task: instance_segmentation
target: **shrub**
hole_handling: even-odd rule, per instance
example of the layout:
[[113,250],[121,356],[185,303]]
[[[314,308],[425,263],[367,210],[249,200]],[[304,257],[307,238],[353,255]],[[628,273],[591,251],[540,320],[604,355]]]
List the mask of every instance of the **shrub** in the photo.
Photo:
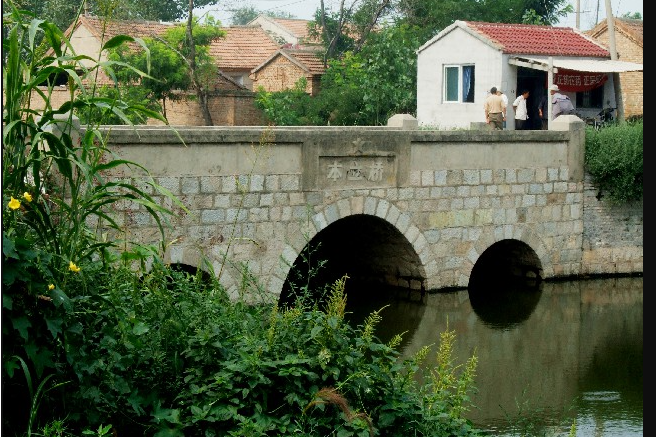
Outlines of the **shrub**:
[[585,164],[586,170],[591,174],[593,181],[599,189],[599,198],[603,197],[614,203],[618,203],[642,200],[643,194],[643,124],[642,120],[620,124],[615,124],[596,130],[591,127],[586,127]]
[[[263,298],[258,305],[230,301],[212,271],[208,283],[200,271],[195,275],[174,270],[161,262],[163,243],[156,247],[133,246],[130,252],[120,250],[120,241],[103,237],[98,230],[110,228],[120,235],[123,229],[109,210],[118,202],[135,202],[155,217],[164,240],[164,218],[171,212],[158,205],[148,192],[164,192],[151,180],[105,180],[104,171],[125,165],[142,167],[113,157],[96,125],[77,131],[72,114],[75,109],[87,113],[110,111],[128,124],[131,110],[165,121],[161,115],[117,99],[97,97],[83,85],[97,68],[112,69],[112,61],[86,67],[87,58],[65,53],[71,47],[62,32],[49,22],[30,18],[15,8],[5,17],[3,46],[9,49],[3,71],[5,106],[3,110],[3,229],[2,325],[3,395],[11,393],[11,405],[3,407],[3,435],[63,433],[74,435],[238,436],[331,435],[345,436],[386,435],[477,435],[465,415],[475,372],[475,356],[462,368],[451,363],[452,332],[445,332],[438,353],[438,366],[417,383],[419,365],[428,352],[427,347],[411,360],[399,362],[398,336],[389,345],[379,343],[372,333],[380,318],[374,312],[361,327],[353,328],[344,321],[344,279],[335,283],[322,312],[312,301],[283,309]],[[51,77],[68,75],[72,100],[59,108],[50,107]],[[39,93],[47,103],[43,111],[30,108],[31,93]],[[243,281],[242,297],[257,292],[255,281]],[[106,49],[134,39],[120,35],[104,43]],[[50,50],[34,46],[35,34],[42,32]]]

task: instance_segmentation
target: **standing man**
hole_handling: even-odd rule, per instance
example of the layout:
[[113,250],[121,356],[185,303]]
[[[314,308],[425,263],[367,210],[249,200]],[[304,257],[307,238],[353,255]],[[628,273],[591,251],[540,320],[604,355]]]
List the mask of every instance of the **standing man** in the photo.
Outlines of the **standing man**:
[[[508,106],[508,99],[507,95],[503,92],[500,86],[498,86],[497,89],[497,94],[499,94],[502,98],[506,107]],[[504,118],[503,125],[503,129],[506,129],[506,121]]]
[[549,88],[551,96],[552,108],[552,120],[561,115],[574,114],[575,110],[573,105],[569,97],[560,93],[558,85],[552,84]]
[[489,94],[484,103],[484,107],[486,122],[488,124],[495,130],[503,130],[503,123],[506,118],[506,111],[507,107],[504,102],[501,96],[497,94],[497,87],[492,87]]
[[515,100],[512,105],[515,112],[515,130],[523,130],[527,129],[528,110],[527,107],[527,99],[529,95],[529,91],[527,89],[523,89],[521,93]]

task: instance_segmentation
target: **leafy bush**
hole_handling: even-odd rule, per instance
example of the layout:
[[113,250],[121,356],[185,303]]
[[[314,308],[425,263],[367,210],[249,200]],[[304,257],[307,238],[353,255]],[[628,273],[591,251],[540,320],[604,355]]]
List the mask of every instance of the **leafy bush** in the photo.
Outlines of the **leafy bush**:
[[[160,262],[164,247],[142,247],[103,236],[99,231],[109,229],[121,236],[123,228],[109,211],[118,202],[136,202],[159,222],[164,242],[164,219],[170,212],[156,203],[149,193],[163,190],[146,177],[142,180],[106,180],[104,171],[126,165],[142,167],[113,157],[96,125],[78,131],[72,113],[79,110],[103,120],[108,111],[128,124],[134,111],[166,122],[160,114],[116,98],[98,97],[84,85],[101,67],[112,75],[113,61],[101,62],[75,55],[61,30],[47,21],[33,19],[15,8],[4,17],[3,48],[8,48],[3,74],[5,105],[3,109],[3,228],[2,327],[3,395],[11,395],[11,404],[3,406],[3,435],[60,434],[74,435],[239,436],[329,435],[344,436],[387,435],[477,435],[465,416],[477,360],[470,359],[464,369],[451,363],[452,332],[445,332],[438,353],[438,367],[417,382],[419,365],[428,353],[427,347],[412,360],[398,362],[399,336],[386,346],[372,335],[379,316],[374,312],[362,327],[353,328],[344,322],[344,280],[335,283],[323,312],[311,304],[282,309],[263,297],[258,305],[230,301],[212,271],[208,283],[200,271],[195,275],[174,270]],[[56,75],[68,76],[72,99],[60,108],[51,108],[50,97]],[[47,102],[43,111],[30,108],[32,93],[37,93]],[[104,43],[106,49],[135,39],[120,35]],[[43,33],[47,47],[35,47],[35,35]],[[257,293],[254,280],[242,281],[255,289],[243,290],[242,295]]]
[[618,203],[642,200],[643,194],[643,120],[611,125],[597,130],[591,127],[586,127],[585,164],[586,169],[591,175],[600,192],[600,197],[604,197],[613,203]]
[[[108,169],[137,164],[114,158],[105,147],[102,135],[90,125],[83,133],[72,118],[74,110],[94,108],[101,112],[109,111],[126,119],[129,112],[141,112],[164,121],[160,114],[118,100],[95,97],[83,84],[101,68],[111,71],[112,63],[103,63],[73,54],[70,44],[59,28],[48,22],[31,17],[13,6],[3,17],[3,49],[7,49],[3,70],[2,207],[2,241],[3,263],[2,288],[2,351],[3,389],[17,393],[15,407],[20,401],[21,393],[34,397],[32,376],[44,382],[67,367],[65,336],[82,328],[74,321],[76,299],[88,292],[96,274],[115,259],[111,249],[120,242],[101,238],[93,226],[101,224],[122,234],[122,228],[108,213],[113,204],[124,201],[138,202],[156,219],[163,234],[162,216],[166,213],[141,186],[149,186],[155,191],[159,188],[146,178],[138,186],[127,181],[105,180],[101,174]],[[57,76],[67,76],[72,99],[56,109],[49,104]],[[29,419],[28,414],[3,415],[3,427],[10,418],[18,425]],[[31,107],[32,97],[37,95],[45,101],[45,109],[37,111]],[[112,47],[132,39],[121,35],[106,42],[105,47]],[[35,43],[44,40],[42,47]]]
[[348,436],[371,435],[475,435],[471,423],[464,418],[475,372],[476,359],[472,357],[463,370],[452,364],[453,331],[444,333],[438,354],[438,368],[423,376],[424,384],[417,384],[417,372],[428,351],[426,347],[414,359],[401,362],[395,347],[401,341],[398,336],[388,345],[380,344],[372,333],[381,318],[374,312],[361,327],[353,328],[344,321],[345,300],[343,279],[334,285],[325,308],[295,306],[282,310],[274,303],[251,305],[229,301],[218,283],[203,284],[197,276],[173,272],[165,266],[159,265],[141,279],[136,280],[130,271],[114,272],[103,281],[98,294],[88,299],[80,319],[85,328],[82,332],[68,338],[68,355],[80,387],[64,401],[74,411],[84,412],[84,423],[94,427],[99,423],[109,421],[120,435],[236,436],[333,435]]

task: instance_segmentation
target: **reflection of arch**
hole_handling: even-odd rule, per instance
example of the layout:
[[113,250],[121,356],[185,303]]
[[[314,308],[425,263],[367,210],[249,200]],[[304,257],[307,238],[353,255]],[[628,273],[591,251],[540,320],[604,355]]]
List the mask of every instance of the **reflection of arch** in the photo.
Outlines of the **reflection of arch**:
[[482,253],[471,272],[468,289],[469,298],[473,310],[484,323],[494,328],[501,329],[507,329],[523,322],[528,319],[535,309],[541,297],[541,292],[543,273],[540,260],[530,246],[523,242],[511,239],[505,239],[495,243]]
[[[279,273],[269,285],[269,289],[281,293],[291,269],[298,260],[306,246],[312,241],[324,230],[328,235],[332,232],[328,228],[335,225],[339,231],[346,229],[336,222],[349,218],[347,223],[354,224],[356,219],[373,220],[367,223],[374,223],[383,228],[387,228],[391,234],[396,233],[403,238],[405,245],[413,251],[412,256],[416,259],[414,271],[406,272],[408,276],[414,276],[423,282],[426,278],[425,267],[433,258],[432,254],[426,239],[418,228],[410,223],[410,215],[401,212],[395,205],[386,200],[368,196],[356,196],[346,199],[342,199],[327,205],[312,216],[288,243],[282,255],[283,261]],[[402,270],[399,275],[405,276]],[[368,228],[361,231],[366,232]]]

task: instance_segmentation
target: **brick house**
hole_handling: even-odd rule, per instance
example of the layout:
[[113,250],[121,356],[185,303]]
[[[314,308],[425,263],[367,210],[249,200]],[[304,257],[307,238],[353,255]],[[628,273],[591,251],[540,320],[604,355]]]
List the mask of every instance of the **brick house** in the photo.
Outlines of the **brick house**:
[[[216,58],[219,69],[210,98],[210,107],[214,125],[263,125],[267,122],[264,115],[254,104],[254,95],[248,75],[253,68],[261,63],[280,47],[273,39],[258,26],[224,28],[226,36],[212,42],[209,51]],[[101,61],[107,60],[107,53],[101,52],[102,44],[115,36],[122,34],[141,38],[161,36],[175,24],[146,21],[105,20],[88,16],[81,16],[78,21],[70,26],[66,31],[74,51],[78,55],[85,55]],[[166,101],[166,113],[169,123],[173,125],[204,125],[203,118],[193,93],[188,93],[182,99],[174,101]],[[71,98],[64,79],[61,85],[55,88],[51,96],[51,104],[55,109]],[[101,74],[95,82],[101,85],[114,83],[106,76]],[[34,94],[32,106],[38,108],[44,106],[40,96]],[[152,120],[153,125],[160,122]]]
[[[643,64],[643,20],[620,18],[614,18],[615,41],[615,47],[620,60]],[[635,72],[626,72],[620,73],[620,83],[622,92],[625,117],[637,117],[643,115],[643,71],[637,71]],[[592,29],[585,33],[590,36],[605,46],[610,47],[609,38],[608,25],[606,20],[599,23]]]
[[261,87],[267,91],[274,92],[292,88],[300,78],[304,77],[308,80],[305,91],[313,97],[319,92],[320,86],[320,79],[325,70],[322,57],[320,52],[316,50],[300,49],[290,49],[284,48],[277,51],[262,63],[252,70],[251,77],[255,89]]
[[281,47],[262,27],[255,25],[248,25],[244,26],[233,26],[224,28],[226,36],[210,44],[209,53],[215,59],[220,70],[230,77],[237,83],[252,91],[253,83],[249,76],[251,71],[267,59]]

